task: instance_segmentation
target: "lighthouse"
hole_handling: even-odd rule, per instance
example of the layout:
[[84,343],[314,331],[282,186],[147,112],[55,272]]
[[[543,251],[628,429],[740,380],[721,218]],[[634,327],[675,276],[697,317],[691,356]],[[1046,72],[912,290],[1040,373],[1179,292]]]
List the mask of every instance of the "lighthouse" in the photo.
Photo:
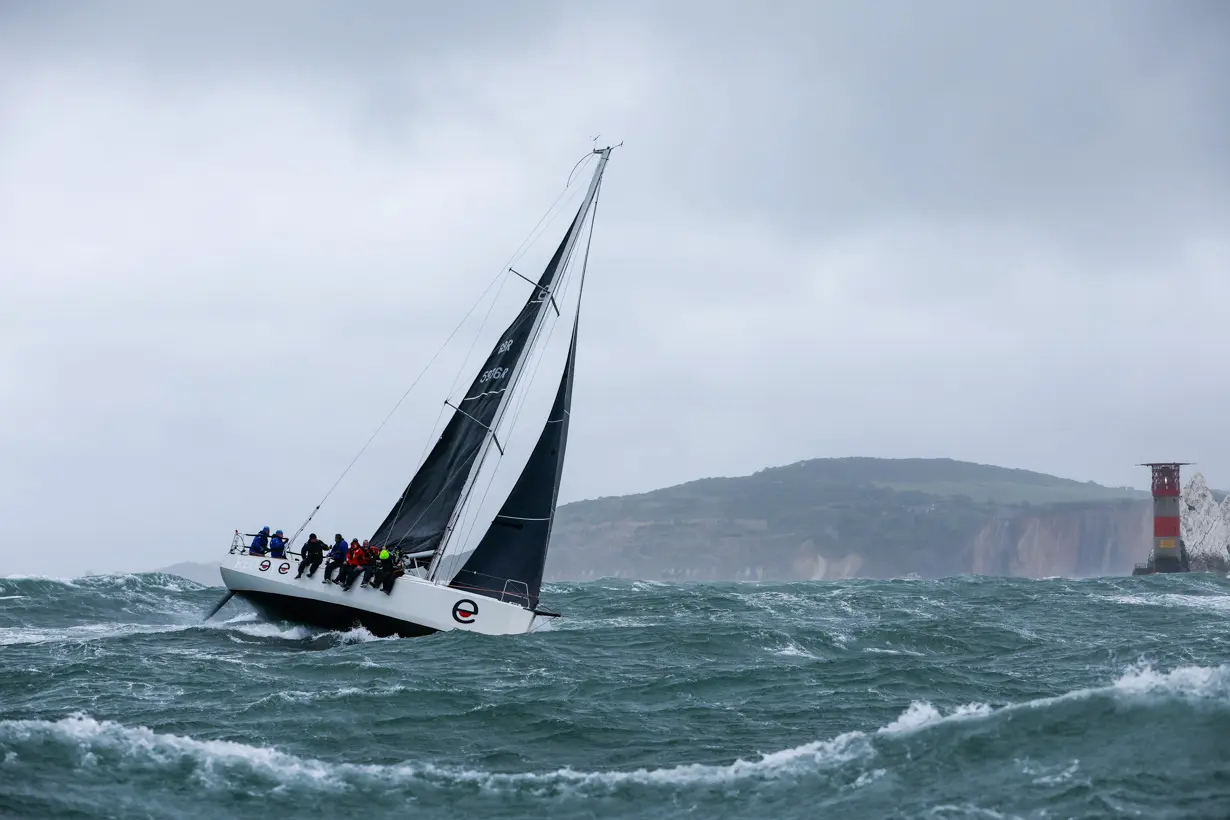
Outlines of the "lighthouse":
[[1152,471],[1151,489],[1153,508],[1153,542],[1148,564],[1143,567],[1139,565],[1133,574],[1184,572],[1189,571],[1186,550],[1181,538],[1180,501],[1180,468],[1188,463],[1147,463],[1138,466],[1149,466]]

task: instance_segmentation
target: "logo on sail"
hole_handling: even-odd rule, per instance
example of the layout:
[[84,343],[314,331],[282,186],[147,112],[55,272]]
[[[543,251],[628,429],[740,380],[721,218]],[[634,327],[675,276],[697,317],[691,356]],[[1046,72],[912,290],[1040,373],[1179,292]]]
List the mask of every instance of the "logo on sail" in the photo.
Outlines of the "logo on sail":
[[452,616],[458,623],[467,624],[473,623],[478,612],[478,606],[476,602],[470,599],[460,599],[454,606],[452,610]]

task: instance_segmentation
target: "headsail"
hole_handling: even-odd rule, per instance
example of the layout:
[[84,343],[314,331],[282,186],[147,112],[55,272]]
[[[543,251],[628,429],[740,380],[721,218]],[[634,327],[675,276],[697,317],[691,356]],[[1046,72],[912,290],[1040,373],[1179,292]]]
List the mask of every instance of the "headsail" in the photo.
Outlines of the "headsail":
[[574,323],[573,331],[564,371],[550,414],[538,441],[511,492],[477,547],[450,585],[532,608],[537,606],[563,466],[568,432],[578,325]]
[[548,308],[556,281],[584,214],[584,207],[576,216],[521,311],[500,337],[433,448],[381,525],[371,537],[371,543],[391,549],[399,547],[408,553],[437,549],[462,495],[467,477],[510,392],[512,377],[539,325],[538,316]]

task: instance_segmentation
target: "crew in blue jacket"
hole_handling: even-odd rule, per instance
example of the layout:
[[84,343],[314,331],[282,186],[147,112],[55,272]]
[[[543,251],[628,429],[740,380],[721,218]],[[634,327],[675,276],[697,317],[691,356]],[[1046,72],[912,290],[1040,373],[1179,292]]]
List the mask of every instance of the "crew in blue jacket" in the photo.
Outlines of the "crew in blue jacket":
[[335,535],[335,541],[329,553],[324,572],[324,577],[322,583],[329,583],[334,570],[340,570],[345,564],[349,548],[347,543],[342,535],[339,533]]
[[269,543],[270,557],[277,559],[285,559],[286,542],[283,535],[283,531],[279,529],[275,533]]
[[265,526],[253,539],[249,549],[249,554],[254,555],[264,555],[268,552],[269,540],[269,527]]

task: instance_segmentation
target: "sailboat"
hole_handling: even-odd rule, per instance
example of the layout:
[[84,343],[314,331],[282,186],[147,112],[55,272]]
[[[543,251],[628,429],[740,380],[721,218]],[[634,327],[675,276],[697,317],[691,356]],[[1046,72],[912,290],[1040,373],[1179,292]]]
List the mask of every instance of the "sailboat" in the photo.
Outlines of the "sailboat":
[[453,412],[438,439],[369,541],[375,549],[385,549],[397,557],[401,573],[388,593],[356,586],[349,590],[305,576],[297,578],[295,553],[283,559],[251,554],[238,530],[220,570],[228,595],[205,618],[212,617],[234,594],[268,617],[341,630],[360,625],[376,635],[409,637],[456,629],[498,636],[532,632],[559,615],[540,605],[540,594],[566,449],[575,365],[580,299],[578,294],[569,345],[552,408],[514,485],[474,547],[462,535],[462,510],[472,500],[480,472],[494,453],[502,457],[505,445],[498,432],[549,314],[561,312],[555,296],[595,202],[612,147],[592,150],[598,159],[583,201],[538,280],[521,277],[533,287],[519,313],[500,335],[460,401],[446,403]]

